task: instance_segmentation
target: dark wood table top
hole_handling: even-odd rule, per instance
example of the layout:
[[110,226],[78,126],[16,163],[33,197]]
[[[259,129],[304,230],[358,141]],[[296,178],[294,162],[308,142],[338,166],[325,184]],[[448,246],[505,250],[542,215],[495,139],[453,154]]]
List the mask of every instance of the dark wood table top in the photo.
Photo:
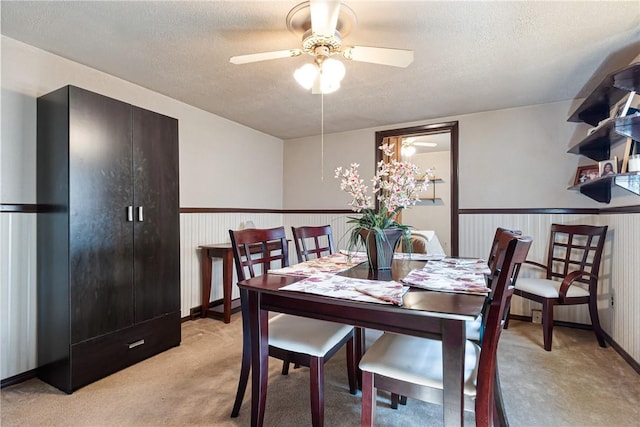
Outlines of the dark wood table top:
[[[263,308],[267,308],[272,303],[274,311],[310,317],[311,306],[315,304],[330,304],[338,308],[331,318],[319,315],[314,317],[335,321],[339,311],[349,310],[340,316],[344,322],[363,327],[378,328],[384,325],[384,330],[389,330],[389,322],[393,323],[392,318],[407,313],[415,320],[416,316],[445,318],[465,321],[475,319],[481,312],[485,297],[481,295],[457,294],[411,288],[403,298],[403,306],[399,307],[394,305],[363,302],[292,291],[279,291],[280,288],[303,279],[302,277],[274,274],[267,274],[237,283],[240,288],[260,292],[263,300]],[[366,262],[341,273],[342,276],[374,280],[401,280],[413,269],[422,268],[426,261],[394,260],[392,270],[371,271]],[[298,304],[283,304],[275,299],[297,300]],[[358,311],[368,312],[359,316]],[[371,310],[376,312],[375,317],[371,315]],[[407,333],[405,324],[403,331]]]

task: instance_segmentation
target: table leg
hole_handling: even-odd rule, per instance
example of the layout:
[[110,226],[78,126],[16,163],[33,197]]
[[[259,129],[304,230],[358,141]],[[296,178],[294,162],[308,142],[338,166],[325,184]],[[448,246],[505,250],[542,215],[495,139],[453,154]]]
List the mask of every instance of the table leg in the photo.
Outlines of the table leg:
[[208,250],[203,248],[201,251],[200,261],[201,269],[202,284],[201,299],[201,317],[207,317],[207,311],[209,307],[210,301],[212,267],[211,265],[212,261]]
[[223,259],[223,315],[224,323],[230,323],[232,309],[231,305],[232,299],[233,275],[233,267],[234,261],[232,251],[225,252]]
[[260,309],[260,293],[253,291],[248,291],[248,312],[252,353],[251,362],[251,371],[252,375],[251,424],[252,427],[263,427],[266,402],[267,387],[268,375],[268,311]]
[[365,348],[366,339],[365,334],[365,328],[355,327],[354,330],[355,334],[354,335],[355,346],[356,358],[355,362],[357,370],[357,386],[359,390],[362,390],[362,371],[359,367],[360,361],[366,349]]
[[463,426],[464,384],[465,332],[464,321],[456,320],[443,320],[442,327],[443,357],[443,400],[444,426]]

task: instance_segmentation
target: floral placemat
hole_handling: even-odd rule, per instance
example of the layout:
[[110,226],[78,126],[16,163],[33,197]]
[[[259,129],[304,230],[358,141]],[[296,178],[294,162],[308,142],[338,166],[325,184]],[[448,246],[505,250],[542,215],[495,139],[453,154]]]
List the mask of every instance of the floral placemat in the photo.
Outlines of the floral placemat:
[[404,286],[400,283],[395,281],[380,281],[352,278],[323,273],[324,274],[317,274],[279,289],[282,290],[302,292],[338,298],[364,302],[370,302],[388,304],[393,304],[399,306],[403,305],[403,295],[409,290],[409,286]]
[[485,274],[491,273],[484,259],[464,259],[446,258],[439,261],[431,261],[426,264],[424,268],[412,270],[402,281],[410,286],[431,290],[448,292],[474,294],[487,294],[492,290],[486,286]]
[[307,277],[321,273],[331,273],[336,274],[340,272],[345,271],[367,260],[366,255],[362,256],[353,256],[349,258],[346,254],[338,253],[296,264],[290,266],[277,269],[269,270],[269,273],[300,276]]

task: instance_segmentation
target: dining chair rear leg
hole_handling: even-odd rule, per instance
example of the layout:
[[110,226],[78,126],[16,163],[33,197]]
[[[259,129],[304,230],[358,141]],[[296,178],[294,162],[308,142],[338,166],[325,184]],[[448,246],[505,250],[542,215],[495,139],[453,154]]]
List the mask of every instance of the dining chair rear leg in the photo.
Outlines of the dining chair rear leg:
[[544,349],[547,351],[551,351],[552,346],[553,326],[553,321],[554,305],[551,300],[546,300],[542,305],[542,317],[543,337]]
[[399,395],[395,393],[391,393],[391,403],[390,405],[392,409],[396,409],[398,408],[399,398],[400,397]]
[[606,344],[603,331],[600,324],[599,319],[597,304],[597,299],[591,296],[589,303],[589,310],[593,329],[596,335],[597,340],[601,348],[602,347],[606,347]]
[[324,358],[321,357],[311,356],[309,365],[310,373],[310,395],[311,401],[312,423],[312,427],[322,427],[324,423]]
[[346,346],[347,358],[347,369],[349,386],[350,394],[354,395],[357,393],[358,387],[356,361],[357,360],[355,338],[353,335],[347,342]]
[[283,361],[282,374],[283,375],[288,375],[290,362],[286,361]]

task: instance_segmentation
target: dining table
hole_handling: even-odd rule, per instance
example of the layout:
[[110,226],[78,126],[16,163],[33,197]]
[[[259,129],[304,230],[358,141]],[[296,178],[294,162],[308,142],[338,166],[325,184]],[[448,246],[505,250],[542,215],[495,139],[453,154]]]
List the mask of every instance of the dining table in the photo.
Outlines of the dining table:
[[[262,426],[265,414],[268,379],[268,324],[269,312],[277,312],[352,325],[358,327],[428,338],[440,339],[443,343],[443,420],[445,426],[461,426],[463,422],[463,401],[465,330],[465,322],[476,318],[480,315],[485,299],[484,295],[442,292],[415,288],[411,288],[403,297],[402,306],[390,304],[357,301],[280,289],[303,279],[305,277],[267,272],[263,275],[239,282],[240,289],[246,291],[249,339],[244,344],[250,346],[252,383],[251,406],[251,426]],[[426,262],[410,259],[394,259],[391,270],[371,270],[366,262],[337,274],[349,277],[379,281],[402,280],[413,270],[423,268]]]

